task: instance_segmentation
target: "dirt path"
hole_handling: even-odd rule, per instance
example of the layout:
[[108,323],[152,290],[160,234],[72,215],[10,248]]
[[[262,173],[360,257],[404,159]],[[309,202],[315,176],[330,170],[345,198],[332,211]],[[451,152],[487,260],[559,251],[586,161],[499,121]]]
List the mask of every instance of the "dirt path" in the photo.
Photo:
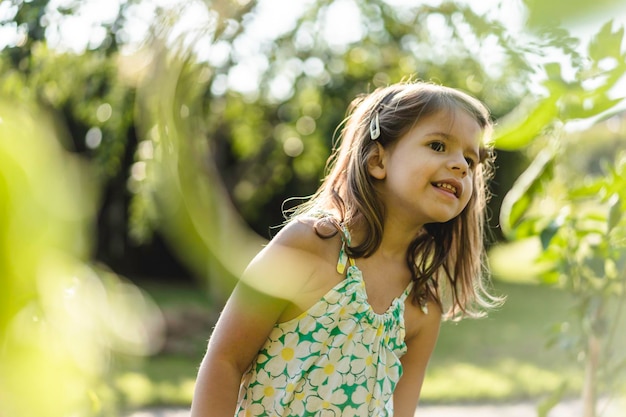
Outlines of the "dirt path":
[[[537,417],[536,404],[529,402],[523,403],[504,405],[457,405],[431,406],[425,405],[418,408],[415,417]],[[189,417],[188,409],[179,408],[148,409],[136,411],[125,415],[124,417]],[[568,401],[560,404],[551,411],[548,417],[578,417],[582,415],[582,409],[580,401]],[[598,417],[626,417],[626,402],[613,401],[601,404]]]

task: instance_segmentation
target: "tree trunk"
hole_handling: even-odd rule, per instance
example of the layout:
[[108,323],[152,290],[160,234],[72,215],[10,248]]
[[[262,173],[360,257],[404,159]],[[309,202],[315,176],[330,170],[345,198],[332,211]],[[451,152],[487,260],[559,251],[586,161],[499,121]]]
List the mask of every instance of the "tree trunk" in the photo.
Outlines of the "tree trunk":
[[597,374],[600,351],[600,339],[592,332],[589,337],[588,344],[588,348],[584,382],[582,394],[583,410],[583,417],[596,417],[597,395]]

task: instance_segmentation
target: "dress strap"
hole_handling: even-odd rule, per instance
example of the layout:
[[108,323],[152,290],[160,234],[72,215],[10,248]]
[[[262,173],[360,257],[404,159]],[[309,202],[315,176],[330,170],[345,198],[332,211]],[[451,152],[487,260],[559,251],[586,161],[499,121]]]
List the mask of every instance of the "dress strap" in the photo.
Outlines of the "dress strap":
[[355,265],[354,259],[348,256],[345,249],[346,245],[350,246],[351,242],[351,238],[350,234],[344,224],[341,227],[342,236],[341,234],[342,243],[341,248],[339,253],[339,257],[337,265],[337,272],[342,275],[344,274],[348,261],[352,267]]
[[399,296],[400,301],[404,302],[410,293],[414,285],[414,282],[411,280],[404,291],[400,297]]
[[[411,289],[412,291],[414,285],[414,281],[411,281],[407,286],[403,293],[402,294],[399,298],[400,302],[404,302],[411,292]],[[428,314],[428,306],[426,300],[420,300],[420,308],[424,314]]]

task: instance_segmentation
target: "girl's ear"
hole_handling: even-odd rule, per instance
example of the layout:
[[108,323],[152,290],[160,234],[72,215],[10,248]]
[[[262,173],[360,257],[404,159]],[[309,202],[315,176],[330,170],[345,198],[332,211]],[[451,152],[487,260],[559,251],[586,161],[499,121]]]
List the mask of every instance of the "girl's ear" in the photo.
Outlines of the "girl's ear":
[[373,177],[377,179],[382,180],[386,178],[386,153],[384,148],[379,142],[375,142],[376,147],[370,155],[367,163],[368,169],[369,174]]

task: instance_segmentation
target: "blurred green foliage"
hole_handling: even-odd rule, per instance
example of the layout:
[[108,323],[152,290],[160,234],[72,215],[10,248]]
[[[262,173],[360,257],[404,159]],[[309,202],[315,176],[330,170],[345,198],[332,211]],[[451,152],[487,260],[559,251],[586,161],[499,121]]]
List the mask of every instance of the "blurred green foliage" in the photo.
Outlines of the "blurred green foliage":
[[[99,215],[97,257],[123,271],[133,245],[149,246],[154,232],[162,223],[158,200],[147,185],[154,170],[146,169],[145,155],[151,153],[149,130],[137,125],[145,116],[137,105],[137,88],[144,86],[155,66],[181,58],[186,66],[193,66],[184,90],[175,85],[184,69],[168,74],[179,98],[177,104],[160,97],[155,99],[179,117],[186,115],[174,128],[193,124],[199,141],[205,141],[204,150],[195,154],[198,165],[214,164],[228,195],[249,226],[264,238],[269,238],[270,228],[282,223],[281,204],[287,197],[309,195],[316,189],[333,142],[334,131],[344,117],[348,102],[356,95],[407,77],[431,80],[470,91],[488,103],[497,119],[508,112],[527,91],[528,80],[534,70],[524,54],[542,51],[541,41],[530,45],[508,33],[506,25],[495,18],[477,14],[470,7],[447,2],[437,6],[392,7],[382,0],[355,4],[362,37],[342,44],[324,35],[325,20],[332,11],[333,1],[312,1],[277,38],[258,41],[252,27],[259,6],[255,3],[215,2],[208,5],[197,1],[157,10],[148,41],[129,52],[124,51],[124,25],[140,1],[122,2],[115,18],[100,25],[106,34],[101,42],[79,53],[49,49],[45,33],[49,29],[49,1],[26,2],[11,0],[15,14],[5,17],[4,25],[16,24],[23,32],[23,40],[4,49],[0,57],[0,90],[30,98],[55,111],[66,126],[69,149],[91,159],[103,191]],[[202,27],[177,27],[186,11],[200,4],[209,14]],[[253,92],[240,92],[234,74],[242,69],[258,76],[258,89]],[[222,53],[223,59],[204,61],[195,53],[199,44]],[[239,49],[258,47],[259,59],[250,63]],[[80,12],[83,5],[77,2],[57,11],[66,15]],[[515,170],[502,172],[498,182],[505,188],[515,175]],[[161,59],[159,49],[183,49]],[[507,166],[520,166],[524,158],[509,158]],[[205,276],[204,268],[191,267],[195,275]],[[157,87],[160,78],[147,88],[166,92]],[[495,198],[492,211],[497,213],[499,198]],[[435,46],[446,43],[446,49]]]
[[599,17],[615,15],[626,12],[626,7],[622,1],[618,0],[597,0],[592,2],[584,0],[554,0],[550,1],[530,0],[523,0],[528,10],[527,24],[534,29],[543,28],[550,26],[558,26],[593,22]]
[[[623,318],[623,306],[626,301],[626,180],[626,132],[623,112],[612,111],[625,97],[618,87],[626,72],[626,53],[623,46],[624,28],[613,29],[613,22],[609,21],[601,27],[589,43],[584,63],[576,67],[573,79],[565,81],[560,64],[554,63],[546,65],[545,95],[526,116],[505,127],[496,139],[496,144],[516,149],[526,147],[536,155],[529,167],[520,177],[503,201],[500,223],[506,236],[513,240],[534,238],[541,242],[541,250],[535,261],[540,267],[542,283],[561,286],[575,296],[574,314],[571,319],[555,325],[551,343],[560,347],[585,366],[585,383],[582,390],[585,417],[596,416],[598,392],[607,392],[624,387],[626,357],[617,344],[616,334],[619,320]],[[574,135],[565,133],[563,126],[580,119],[605,120],[595,127]],[[543,416],[559,401],[552,397],[549,404],[540,408]]]
[[3,414],[19,417],[26,416],[108,415],[114,410],[115,402],[103,378],[107,373],[110,362],[116,354],[144,355],[158,348],[160,317],[158,311],[140,290],[109,271],[91,263],[93,221],[98,190],[97,177],[84,162],[68,154],[60,145],[58,138],[60,133],[53,117],[28,100],[12,98],[5,94],[0,101],[0,390],[0,408]]
[[[357,95],[409,77],[443,83],[469,91],[488,103],[496,118],[508,113],[526,91],[526,86],[533,69],[524,57],[528,46],[512,37],[502,22],[476,13],[468,6],[445,2],[438,6],[417,5],[404,8],[391,7],[383,1],[355,2],[363,32],[361,39],[339,46],[324,37],[324,19],[333,2],[317,1],[310,3],[291,29],[276,39],[260,46],[268,64],[259,76],[259,89],[251,97],[231,90],[211,99],[209,106],[216,122],[211,140],[216,143],[216,161],[237,207],[258,233],[267,236],[267,229],[281,223],[280,206],[285,197],[310,195],[317,188],[334,136],[334,130],[344,118],[348,102]],[[225,64],[215,68],[215,80],[226,74],[237,64],[235,53]],[[289,91],[278,96],[274,87],[282,81],[291,86]],[[481,57],[494,55],[498,61],[497,71]],[[244,40],[247,34],[245,25],[240,35]]]
[[589,43],[585,59],[581,59],[578,52],[570,52],[566,62],[572,66],[573,75],[565,75],[562,66],[564,62],[549,61],[544,65],[546,78],[542,83],[544,92],[542,97],[534,97],[502,121],[496,141],[496,146],[500,149],[519,149],[527,146],[556,120],[564,122],[579,119],[591,118],[611,109],[623,100],[622,96],[612,97],[611,93],[626,71],[626,64],[621,46],[624,33],[623,27],[613,31],[613,21],[605,23]]

